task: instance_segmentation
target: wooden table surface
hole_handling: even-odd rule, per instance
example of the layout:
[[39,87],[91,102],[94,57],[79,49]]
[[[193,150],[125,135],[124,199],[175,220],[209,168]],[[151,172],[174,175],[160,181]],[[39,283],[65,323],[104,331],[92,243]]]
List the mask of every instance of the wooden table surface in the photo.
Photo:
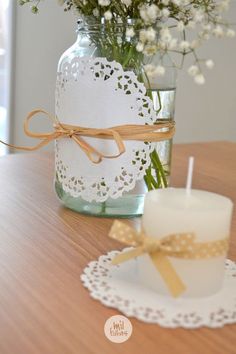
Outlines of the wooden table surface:
[[[87,263],[102,254],[117,247],[117,243],[106,236],[112,223],[112,219],[101,219],[80,215],[62,207],[54,194],[52,185],[53,175],[53,157],[47,153],[9,155],[0,159],[0,283],[0,354],[110,354],[114,353],[131,354],[151,353],[168,354],[236,354],[236,325],[228,325],[221,329],[202,328],[197,330],[165,329],[158,326],[143,323],[132,318],[133,332],[131,338],[123,344],[113,344],[106,339],[103,333],[104,322],[118,311],[107,308],[91,298],[80,282],[80,274]],[[196,159],[193,183],[193,188],[199,188],[219,193],[229,197],[236,203],[236,144],[223,142],[215,143],[178,145],[174,146],[172,170],[172,186],[183,186],[185,183],[188,155],[194,155]],[[236,216],[234,212],[230,255],[231,259],[236,260]]]

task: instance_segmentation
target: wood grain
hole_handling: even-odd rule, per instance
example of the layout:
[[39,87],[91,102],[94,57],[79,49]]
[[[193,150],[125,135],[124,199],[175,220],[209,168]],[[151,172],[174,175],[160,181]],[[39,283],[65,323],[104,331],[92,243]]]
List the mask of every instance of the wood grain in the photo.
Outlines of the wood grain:
[[[204,328],[196,330],[165,329],[158,326],[145,324],[132,318],[133,332],[131,339],[122,344],[113,344],[106,339],[103,333],[103,326],[108,317],[118,313],[114,310],[106,308],[91,298],[80,282],[80,274],[88,262],[111,249],[117,248],[118,244],[106,236],[112,223],[112,219],[100,219],[80,215],[62,207],[53,192],[53,157],[48,153],[12,155],[0,159],[0,183],[1,187],[0,204],[0,354],[109,354],[113,353],[132,354],[150,353],[171,354],[232,354],[236,353],[236,325],[229,325],[217,330]],[[172,186],[184,186],[188,156],[193,154],[196,158],[193,187],[212,191],[228,196],[236,203],[236,144],[223,142],[218,143],[192,144],[174,146]],[[236,216],[234,212],[230,258],[236,260]]]

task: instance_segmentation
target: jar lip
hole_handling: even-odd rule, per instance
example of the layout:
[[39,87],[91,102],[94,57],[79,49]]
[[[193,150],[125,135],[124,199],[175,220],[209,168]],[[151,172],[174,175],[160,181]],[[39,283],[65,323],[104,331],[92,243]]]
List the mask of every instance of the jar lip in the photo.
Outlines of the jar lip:
[[[97,19],[95,17],[91,16],[82,16],[84,17],[80,17],[77,21],[78,28],[77,29],[78,32],[87,32],[93,30],[95,31],[100,30],[104,28],[105,29],[111,22],[106,21],[104,17]],[[126,18],[125,22],[123,18],[117,18],[116,21],[112,21],[113,29],[114,31],[118,31],[126,25],[131,26],[141,20],[137,19],[129,18]]]

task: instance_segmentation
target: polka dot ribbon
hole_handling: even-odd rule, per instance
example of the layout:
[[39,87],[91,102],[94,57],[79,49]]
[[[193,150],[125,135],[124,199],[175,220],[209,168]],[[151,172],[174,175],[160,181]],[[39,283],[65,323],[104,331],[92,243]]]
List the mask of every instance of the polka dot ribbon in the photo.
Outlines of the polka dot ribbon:
[[167,256],[185,259],[206,259],[225,255],[228,249],[229,238],[225,238],[220,240],[201,243],[195,242],[196,237],[194,233],[179,233],[167,236],[160,239],[147,236],[144,232],[139,233],[131,227],[124,223],[116,220],[113,224],[108,236],[134,248],[128,251],[119,254],[113,258],[112,263],[114,265],[122,263],[137,257],[146,253],[148,253],[157,269],[165,282],[168,289],[173,297],[177,297],[183,293],[186,289],[184,284],[175,270]]

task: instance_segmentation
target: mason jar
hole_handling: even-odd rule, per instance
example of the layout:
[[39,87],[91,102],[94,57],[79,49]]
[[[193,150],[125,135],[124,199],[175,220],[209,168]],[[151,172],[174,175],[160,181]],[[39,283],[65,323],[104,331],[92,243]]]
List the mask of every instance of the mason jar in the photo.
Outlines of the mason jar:
[[[78,22],[78,36],[76,42],[61,56],[58,66],[56,89],[56,115],[59,123],[98,129],[105,129],[121,125],[144,124],[156,124],[162,122],[172,122],[174,118],[176,83],[176,69],[166,56],[160,58],[158,52],[154,54],[140,52],[137,47],[137,39],[126,35],[127,26],[133,23],[131,19],[124,23],[112,24],[105,21],[97,22],[87,18]],[[91,157],[72,139],[67,138],[58,140],[55,147],[55,189],[58,197],[65,206],[78,212],[93,215],[107,217],[132,217],[142,215],[145,194],[148,190],[167,187],[169,182],[172,144],[172,139],[151,143],[144,141],[124,141],[125,153],[117,157],[117,145],[113,140],[82,136],[79,138],[91,151]],[[90,160],[94,150],[104,156],[98,164]],[[160,62],[165,69],[165,75],[160,76]]]

